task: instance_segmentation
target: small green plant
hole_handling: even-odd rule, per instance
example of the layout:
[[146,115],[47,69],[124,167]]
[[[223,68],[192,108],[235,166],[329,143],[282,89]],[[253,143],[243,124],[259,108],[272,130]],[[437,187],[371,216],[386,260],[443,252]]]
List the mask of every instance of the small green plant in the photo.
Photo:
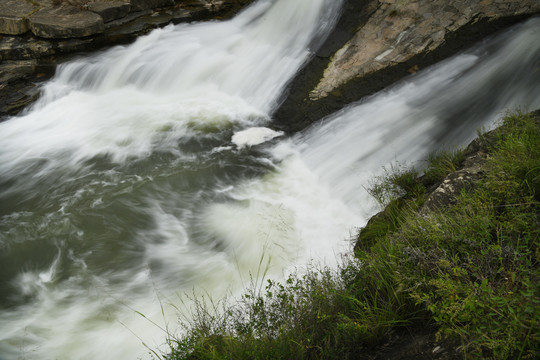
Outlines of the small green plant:
[[367,190],[370,195],[383,207],[387,206],[392,201],[405,197],[411,198],[422,194],[424,190],[421,185],[418,179],[418,172],[414,169],[405,168],[398,165],[392,165],[390,169],[383,168],[384,171],[383,175],[375,177],[373,181],[371,181],[370,186]]
[[424,173],[424,180],[429,184],[440,182],[446,177],[446,175],[457,170],[461,165],[465,157],[465,149],[458,149],[460,150],[451,151],[443,150],[429,155],[427,161],[427,167]]

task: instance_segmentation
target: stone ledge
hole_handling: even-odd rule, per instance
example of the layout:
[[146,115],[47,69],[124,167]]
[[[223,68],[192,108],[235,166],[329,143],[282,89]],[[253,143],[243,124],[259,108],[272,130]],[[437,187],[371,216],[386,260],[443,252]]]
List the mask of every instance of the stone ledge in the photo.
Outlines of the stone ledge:
[[119,1],[113,1],[109,2],[92,2],[87,5],[87,9],[97,14],[103,18],[104,24],[114,20],[120,19],[125,17],[131,12],[132,8],[131,4]]
[[[30,31],[34,36],[49,39],[82,38],[102,33],[110,27],[104,27],[103,24],[116,22],[122,24],[147,15],[151,12],[158,13],[163,10],[178,12],[178,8],[187,9],[188,14],[193,9],[200,9],[206,11],[210,17],[212,13],[227,12],[248,4],[254,0],[227,0],[223,1],[207,0],[0,0],[0,35],[23,35]],[[183,16],[184,20],[190,16]]]
[[28,17],[40,7],[24,0],[0,0],[0,33],[2,34],[17,35],[25,33],[29,30],[28,21]]
[[[158,27],[174,23],[227,18],[254,0],[176,0],[174,6],[161,9],[149,9],[141,11],[131,5],[130,0],[0,0],[0,24],[4,18],[17,18],[21,24],[16,34],[8,34],[0,29],[0,122],[8,116],[16,114],[37,99],[40,87],[35,85],[54,75],[56,64],[72,54],[80,52],[90,52],[105,47],[128,43]],[[64,16],[74,19],[78,13],[90,14],[98,25],[93,31],[98,33],[90,36],[85,29],[76,29],[75,35],[79,37],[66,36],[61,30],[54,27],[59,25],[40,20],[38,12],[45,8],[64,12]],[[40,23],[41,27],[34,25],[41,36],[35,36],[30,30],[28,18],[34,15],[35,24]],[[56,38],[47,38],[40,31],[59,32]],[[148,0],[154,4],[162,5],[166,2],[155,2]],[[57,3],[61,2],[62,6],[53,6],[53,2]],[[108,14],[111,8],[115,9],[113,14]],[[16,8],[24,9],[14,14]],[[124,16],[128,7],[130,11]],[[32,6],[27,6],[30,1]]]
[[138,10],[145,10],[157,8],[162,7],[172,6],[176,4],[174,0],[130,0],[130,4]]
[[104,30],[104,22],[102,16],[90,11],[80,11],[76,8],[72,6],[63,6],[56,8],[45,8],[38,11],[29,17],[29,22],[30,28],[33,34],[39,37],[53,39],[58,39],[84,37],[102,33]]

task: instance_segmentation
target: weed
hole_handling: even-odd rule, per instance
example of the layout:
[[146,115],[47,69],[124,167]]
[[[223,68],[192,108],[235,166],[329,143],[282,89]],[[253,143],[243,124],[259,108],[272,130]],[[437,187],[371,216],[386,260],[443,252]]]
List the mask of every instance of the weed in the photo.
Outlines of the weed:
[[465,150],[461,149],[460,150],[450,151],[444,150],[429,155],[427,161],[427,167],[424,173],[424,180],[429,184],[440,182],[450,173],[458,170],[465,157]]

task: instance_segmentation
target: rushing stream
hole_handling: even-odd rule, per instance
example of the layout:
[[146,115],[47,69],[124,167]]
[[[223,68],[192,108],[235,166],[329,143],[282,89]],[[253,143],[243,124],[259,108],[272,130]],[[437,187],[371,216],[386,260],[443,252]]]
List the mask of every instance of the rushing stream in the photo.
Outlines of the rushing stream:
[[142,342],[157,350],[167,335],[159,327],[175,328],[177,314],[189,302],[185,294],[207,294],[215,298],[239,291],[251,277],[280,275],[313,259],[331,264],[349,247],[348,236],[377,210],[363,188],[382,166],[396,162],[420,165],[428,152],[441,147],[461,145],[473,138],[478,127],[489,126],[508,108],[534,109],[540,107],[540,19],[533,19],[467,52],[408,78],[396,86],[338,112],[291,139],[271,130],[271,115],[281,99],[283,89],[335,23],[342,2],[334,0],[260,0],[230,21],[170,26],[155,31],[132,44],[62,65],[55,78],[44,86],[42,98],[22,115],[0,123],[0,359],[132,359],[150,357]]

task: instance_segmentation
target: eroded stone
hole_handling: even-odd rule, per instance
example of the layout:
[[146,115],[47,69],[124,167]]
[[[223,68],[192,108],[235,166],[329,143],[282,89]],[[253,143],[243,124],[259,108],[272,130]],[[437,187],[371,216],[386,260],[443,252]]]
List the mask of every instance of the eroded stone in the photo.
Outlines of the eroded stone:
[[174,0],[130,0],[130,4],[136,8],[137,9],[142,10],[153,9],[159,7],[172,6],[176,3],[175,2]]
[[87,8],[91,11],[100,15],[105,23],[118,19],[122,18],[128,15],[132,7],[130,4],[124,2],[116,1],[109,2],[94,2],[88,3]]
[[0,0],[0,33],[4,34],[15,35],[26,33],[29,29],[28,22],[28,18],[38,7],[30,2],[23,0]]
[[446,207],[454,203],[462,191],[472,189],[474,185],[483,175],[483,166],[487,158],[487,154],[483,151],[479,151],[467,157],[463,164],[463,168],[457,171],[450,173],[436,189],[429,195],[420,212],[425,213]]
[[55,8],[44,8],[33,14],[29,19],[30,27],[33,34],[39,37],[48,38],[57,38],[61,39],[91,36],[100,33],[104,32],[104,22],[101,16],[91,11],[81,11],[77,8],[72,6],[62,6]]

